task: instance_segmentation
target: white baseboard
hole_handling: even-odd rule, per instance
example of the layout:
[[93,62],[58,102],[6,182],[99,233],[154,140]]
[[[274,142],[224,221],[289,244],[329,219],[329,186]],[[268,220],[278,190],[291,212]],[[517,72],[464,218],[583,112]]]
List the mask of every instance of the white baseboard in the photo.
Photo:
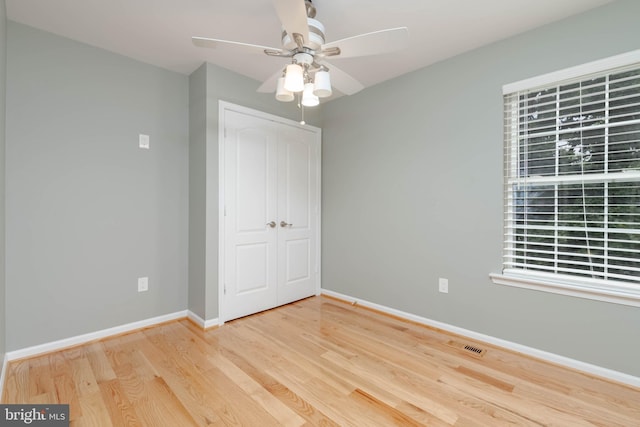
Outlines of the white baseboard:
[[188,312],[185,310],[123,325],[77,336],[34,346],[18,350],[7,352],[5,359],[10,361],[38,355],[55,351],[120,334],[178,319],[187,317]]
[[640,388],[640,377],[634,376],[552,353],[505,340],[426,318],[353,297],[328,290],[322,288],[322,294],[342,300],[355,303],[385,313],[428,326],[446,331],[497,346],[533,357],[561,365],[593,375],[601,377]]
[[203,319],[198,315],[190,310],[189,310],[187,314],[187,317],[195,323],[204,329],[206,329],[220,325],[219,320],[218,318],[210,319],[205,321],[204,319]]
[[6,372],[9,359],[8,360],[8,356],[5,352],[4,359],[2,365],[2,367],[0,373],[0,402],[2,398],[4,390]]

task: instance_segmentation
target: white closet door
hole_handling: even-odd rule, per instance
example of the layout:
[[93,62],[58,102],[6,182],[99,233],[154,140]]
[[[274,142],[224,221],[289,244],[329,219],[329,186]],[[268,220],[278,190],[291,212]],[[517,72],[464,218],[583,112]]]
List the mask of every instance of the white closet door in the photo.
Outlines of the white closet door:
[[317,250],[316,237],[318,228],[317,219],[317,158],[315,135],[298,128],[288,128],[278,134],[279,143],[278,182],[278,227],[278,304],[285,304],[314,294],[316,287]]
[[238,111],[224,111],[224,222],[223,287],[220,320],[225,321],[251,314],[314,295],[319,287],[319,258],[318,249],[319,227],[319,133]]
[[277,302],[277,228],[273,228],[266,224],[276,220],[277,212],[277,167],[278,145],[275,131],[270,124],[261,119],[233,112],[227,112],[225,119],[226,132],[225,145],[225,211],[225,252],[224,315],[227,320],[243,316],[274,307]]

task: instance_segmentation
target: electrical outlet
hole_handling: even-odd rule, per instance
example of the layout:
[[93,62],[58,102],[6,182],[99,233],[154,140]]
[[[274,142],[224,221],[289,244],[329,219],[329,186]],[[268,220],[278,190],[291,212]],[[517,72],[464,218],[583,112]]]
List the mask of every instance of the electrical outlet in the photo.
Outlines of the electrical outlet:
[[444,278],[439,278],[439,292],[444,293],[448,293],[448,279]]
[[148,290],[148,277],[142,277],[138,278],[138,292],[143,292]]

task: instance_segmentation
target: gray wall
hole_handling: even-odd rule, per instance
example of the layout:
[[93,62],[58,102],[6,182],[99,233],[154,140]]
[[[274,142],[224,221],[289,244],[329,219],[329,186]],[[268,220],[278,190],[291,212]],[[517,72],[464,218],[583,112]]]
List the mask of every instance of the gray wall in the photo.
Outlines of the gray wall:
[[[296,121],[300,120],[300,113],[294,103],[282,103],[275,100],[273,94],[262,94],[255,92],[260,83],[212,64],[204,64],[190,76],[190,143],[191,147],[189,168],[190,204],[190,222],[189,229],[190,241],[189,264],[189,308],[205,320],[209,320],[218,318],[218,203],[218,117],[220,100],[255,109]],[[309,124],[320,125],[320,109],[305,110],[305,119]]]
[[5,0],[0,0],[0,364],[4,359],[5,352],[6,322],[5,283],[5,109],[6,79],[6,9]]
[[188,308],[203,319],[207,319],[205,307],[206,307],[205,267],[206,255],[206,185],[205,181],[206,173],[206,121],[207,117],[206,76],[206,64],[204,64],[189,77],[189,227],[189,260]]
[[[339,98],[323,109],[323,287],[332,290],[435,320],[634,375],[640,377],[640,341],[634,338],[640,325],[640,309],[632,307],[495,285],[488,278],[489,272],[501,272],[502,220],[502,107],[501,88],[503,84],[640,48],[640,1],[617,1],[610,5],[462,55],[377,86],[350,97]],[[449,278],[449,294],[437,293],[438,277]]]
[[[188,257],[188,81],[187,77],[9,21],[7,52],[7,112],[6,253],[7,349],[13,350],[183,310],[187,307]],[[151,150],[138,149],[138,133],[150,134]],[[137,293],[137,277],[148,276],[150,289],[145,293]]]

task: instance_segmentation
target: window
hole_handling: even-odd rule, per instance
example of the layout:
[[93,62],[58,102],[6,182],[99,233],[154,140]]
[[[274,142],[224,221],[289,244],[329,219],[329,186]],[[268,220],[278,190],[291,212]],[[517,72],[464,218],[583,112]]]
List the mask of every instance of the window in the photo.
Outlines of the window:
[[595,63],[506,86],[504,90],[505,123],[505,191],[504,196],[505,228],[503,274],[491,276],[496,283],[528,287],[620,303],[640,306],[640,50]]

